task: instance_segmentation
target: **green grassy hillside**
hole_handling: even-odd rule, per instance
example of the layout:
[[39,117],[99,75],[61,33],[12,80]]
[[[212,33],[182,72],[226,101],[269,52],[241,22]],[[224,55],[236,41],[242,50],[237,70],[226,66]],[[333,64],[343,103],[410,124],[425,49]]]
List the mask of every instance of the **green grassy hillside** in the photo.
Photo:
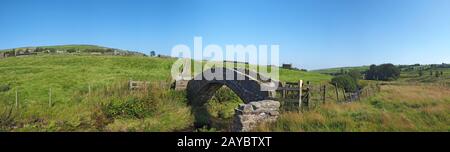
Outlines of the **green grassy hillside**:
[[[80,55],[76,56],[68,55],[35,55],[37,56],[14,57],[0,59],[0,108],[0,130],[25,131],[69,131],[73,130],[82,131],[171,131],[191,127],[193,120],[184,93],[170,90],[167,88],[171,79],[170,70],[174,59],[142,57],[136,56],[92,56]],[[330,80],[330,76],[309,72],[295,71],[282,69],[280,73],[283,81],[297,81],[301,79],[317,83]],[[144,92],[132,92],[127,89],[127,83],[129,79],[153,82]],[[17,108],[13,108],[16,104],[15,95],[17,89],[19,99]],[[12,118],[8,117],[10,108],[13,109]],[[49,103],[49,94],[51,88],[51,103]]]
[[19,54],[26,55],[36,53],[56,53],[63,54],[61,53],[67,54],[94,53],[113,54],[126,55],[130,55],[145,56],[145,54],[139,52],[126,50],[111,48],[95,45],[87,45],[77,44],[75,45],[64,45],[46,46],[26,47],[16,48],[6,49],[0,50],[0,53],[4,53]]
[[[397,82],[408,83],[431,83],[440,84],[448,86],[450,86],[450,68],[428,68],[430,69],[422,70],[422,75],[419,74],[419,70],[405,70],[401,72],[400,78]],[[438,76],[436,76],[436,73],[438,73]],[[442,76],[441,74],[442,71]]]
[[83,50],[88,49],[107,49],[107,47],[100,46],[96,45],[56,45],[52,46],[39,46],[43,48],[47,48],[64,49],[79,49]]
[[369,68],[369,66],[356,66],[354,67],[345,67],[329,68],[325,69],[311,70],[314,72],[325,74],[331,74],[340,73],[341,71],[341,69],[345,71],[353,70],[364,71],[368,70]]
[[[16,130],[54,131],[63,130],[79,130],[106,129],[104,128],[96,128],[92,125],[96,121],[91,119],[99,107],[104,107],[106,106],[96,104],[117,102],[124,103],[138,101],[147,101],[147,99],[143,99],[136,95],[131,94],[125,89],[127,80],[131,79],[136,80],[144,80],[156,82],[169,79],[169,70],[173,60],[156,58],[111,56],[74,56],[52,55],[45,55],[41,56],[13,57],[0,60],[0,86],[7,89],[3,89],[0,93],[0,107],[4,114],[8,109],[5,108],[15,106],[15,93],[17,89],[19,100],[19,107],[14,109],[15,118],[10,127],[16,128]],[[180,110],[185,111],[185,115],[189,116],[188,108],[184,104],[182,99],[173,102],[180,106],[166,105]],[[50,88],[52,91],[52,107],[48,106]],[[87,96],[89,91],[89,87],[91,87],[92,93],[97,95]],[[119,92],[125,92],[125,94],[117,95],[107,95]],[[167,93],[171,93],[162,90],[154,94]],[[185,120],[188,121],[183,115],[179,115]],[[170,119],[177,119],[176,115]],[[158,122],[154,125],[158,127]],[[171,128],[169,124],[166,128]],[[115,131],[119,129],[109,129]],[[157,122],[161,121],[153,120]]]
[[94,87],[104,86],[120,80],[127,80],[131,79],[138,80],[165,80],[169,78],[169,74],[170,67],[173,61],[168,59],[137,57],[124,57],[102,56],[31,56],[33,57],[13,58],[8,58],[0,61],[0,66],[1,74],[0,79],[0,84],[7,84],[14,88],[19,88],[23,98],[31,102],[44,100],[47,88],[52,88],[55,96],[55,101],[67,102],[71,100],[70,97],[74,92],[86,89],[90,85]]
[[82,50],[99,49],[109,49],[109,48],[101,46],[95,45],[84,45],[81,44],[77,45],[62,45],[46,46],[28,47],[24,47],[16,48],[6,49],[0,50],[1,51],[12,51],[13,49],[16,50],[33,49],[37,48],[50,49],[67,50],[71,49]]

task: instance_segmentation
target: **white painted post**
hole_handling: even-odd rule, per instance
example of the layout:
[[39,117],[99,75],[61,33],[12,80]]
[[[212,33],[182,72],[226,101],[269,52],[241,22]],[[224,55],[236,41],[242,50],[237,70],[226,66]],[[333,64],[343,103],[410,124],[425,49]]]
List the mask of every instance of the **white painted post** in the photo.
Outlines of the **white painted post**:
[[128,86],[129,84],[129,90],[132,90],[133,86],[132,85],[132,79],[130,77],[128,84],[129,82]]
[[299,110],[301,110],[302,100],[302,90],[303,80],[300,80],[298,86],[299,84],[299,108],[298,106]]
[[88,94],[90,97],[91,91],[91,85],[89,83],[88,88]]

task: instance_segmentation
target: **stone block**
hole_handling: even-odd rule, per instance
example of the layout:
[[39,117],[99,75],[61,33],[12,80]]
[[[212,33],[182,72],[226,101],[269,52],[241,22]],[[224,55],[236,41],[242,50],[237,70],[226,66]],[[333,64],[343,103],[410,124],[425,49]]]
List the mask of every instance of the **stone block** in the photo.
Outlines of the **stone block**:
[[280,103],[278,101],[268,100],[263,100],[261,101],[257,101],[251,102],[247,104],[240,104],[236,111],[234,120],[233,124],[234,123],[232,127],[233,131],[241,132],[244,131],[250,131],[260,123],[265,122],[271,122],[276,121],[277,117],[278,119]]

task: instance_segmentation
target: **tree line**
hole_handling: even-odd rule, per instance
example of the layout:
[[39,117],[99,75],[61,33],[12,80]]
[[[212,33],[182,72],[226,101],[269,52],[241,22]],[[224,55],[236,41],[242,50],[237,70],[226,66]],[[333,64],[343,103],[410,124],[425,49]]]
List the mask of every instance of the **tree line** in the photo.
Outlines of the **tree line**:
[[368,70],[364,71],[360,71],[355,69],[353,69],[349,71],[348,72],[343,69],[333,78],[332,77],[331,83],[336,86],[343,89],[347,92],[354,92],[362,88],[362,87],[359,82],[360,79],[373,80],[390,81],[397,80],[400,76],[400,68],[399,68],[392,64],[388,63],[388,64],[375,65],[371,65]]

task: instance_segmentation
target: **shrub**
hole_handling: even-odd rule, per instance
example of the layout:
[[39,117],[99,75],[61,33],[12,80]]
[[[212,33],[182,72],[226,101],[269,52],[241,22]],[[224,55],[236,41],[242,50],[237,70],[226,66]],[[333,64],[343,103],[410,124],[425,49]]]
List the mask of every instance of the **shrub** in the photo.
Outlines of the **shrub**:
[[10,90],[10,86],[6,84],[4,85],[0,85],[0,92],[5,92]]
[[348,75],[355,79],[356,80],[362,79],[361,78],[362,76],[360,71],[356,70],[350,70],[348,73]]
[[223,87],[219,89],[218,89],[214,95],[207,104],[208,110],[212,115],[213,116],[220,118],[230,118],[234,115],[234,110],[240,103],[244,103],[243,102],[239,97],[239,96],[235,94],[232,90],[227,87]]
[[73,53],[77,51],[76,50],[72,48],[71,49],[67,49],[68,54],[69,53]]
[[107,126],[107,125],[113,121],[113,118],[107,116],[111,116],[112,115],[107,115],[104,110],[106,110],[106,108],[101,106],[105,106],[101,104],[100,104],[96,106],[92,109],[92,115],[90,116],[93,121],[93,125],[96,129],[101,130]]
[[332,78],[331,82],[333,85],[337,85],[337,87],[342,88],[347,92],[352,92],[356,91],[358,86],[357,85],[357,80],[348,75],[344,74],[346,75],[340,75],[333,78]]
[[106,114],[107,117],[112,118],[122,118],[120,117],[127,118],[143,118],[146,116],[150,115],[156,110],[155,107],[157,107],[153,104],[148,102],[151,102],[151,100],[145,99],[141,100],[137,98],[130,98],[124,102],[120,101],[114,101],[109,103],[104,106],[104,110]]
[[15,115],[13,114],[13,110],[12,106],[11,108],[6,107],[3,111],[4,112],[0,113],[0,131],[5,131],[9,129],[10,129],[11,125],[12,127],[15,121]]

